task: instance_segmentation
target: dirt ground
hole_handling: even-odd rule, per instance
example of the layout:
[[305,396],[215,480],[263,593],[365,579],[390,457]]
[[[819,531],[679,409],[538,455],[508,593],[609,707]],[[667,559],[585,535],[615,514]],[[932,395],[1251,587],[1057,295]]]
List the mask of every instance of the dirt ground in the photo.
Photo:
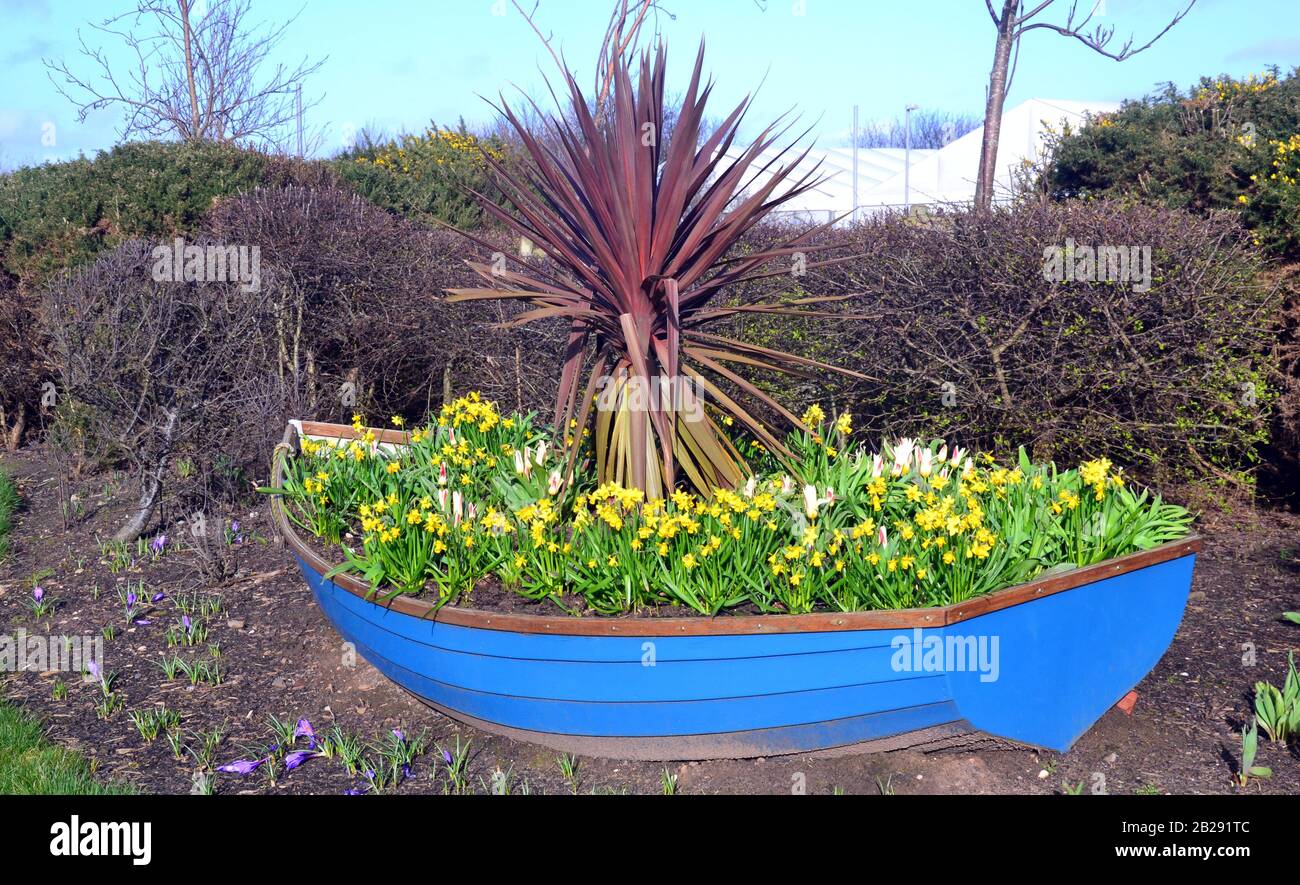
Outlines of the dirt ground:
[[[1137,687],[1139,697],[1131,715],[1112,708],[1066,755],[986,741],[938,750],[824,754],[669,764],[581,758],[567,777],[552,750],[483,733],[427,709],[359,659],[348,667],[340,639],[317,608],[290,555],[275,544],[265,503],[206,517],[218,524],[237,519],[242,539],[223,548],[237,566],[233,576],[216,583],[201,580],[175,505],[166,514],[167,551],[113,568],[98,539],[111,537],[132,496],[127,478],[92,477],[74,488],[80,504],[66,529],[57,474],[38,448],[3,459],[25,498],[13,538],[15,555],[0,567],[0,635],[98,635],[108,625],[116,632],[104,647],[120,709],[99,717],[100,688],[75,674],[28,671],[0,675],[0,694],[46,721],[52,738],[91,757],[98,772],[158,793],[192,793],[205,733],[223,732],[211,753],[212,766],[257,756],[274,740],[267,718],[309,719],[319,734],[335,725],[364,740],[385,740],[393,728],[428,738],[429,747],[394,791],[401,793],[491,792],[494,784],[515,793],[660,793],[665,773],[676,775],[678,793],[999,793],[1063,793],[1071,788],[1114,793],[1233,793],[1242,724],[1249,721],[1255,680],[1283,681],[1288,650],[1300,650],[1300,627],[1280,619],[1281,612],[1300,610],[1300,516],[1253,510],[1207,513],[1200,528],[1208,543],[1197,563],[1192,597],[1177,637],[1157,668]],[[341,793],[367,786],[335,760],[314,758],[294,770],[215,775],[217,793]],[[1273,768],[1272,780],[1252,780],[1245,793],[1300,793],[1300,750],[1262,741],[1258,763]],[[203,619],[210,635],[192,647],[168,648],[167,631],[180,629],[177,603],[197,596],[221,599],[222,611]],[[161,704],[180,713],[185,745],[177,759],[164,736],[147,742],[129,714]],[[174,654],[219,665],[222,680],[215,684],[167,678],[158,662]],[[441,751],[454,752],[458,742],[470,747],[464,776],[451,777]],[[29,604],[33,577],[56,607],[39,619]],[[122,598],[129,587],[141,601],[129,622]]]

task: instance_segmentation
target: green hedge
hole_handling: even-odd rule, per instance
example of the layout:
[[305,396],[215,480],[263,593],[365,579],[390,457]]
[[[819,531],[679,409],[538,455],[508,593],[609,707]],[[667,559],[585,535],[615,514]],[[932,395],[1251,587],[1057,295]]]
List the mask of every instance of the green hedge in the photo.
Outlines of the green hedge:
[[1205,78],[1184,93],[1170,83],[1160,94],[1125,103],[1119,111],[1097,117],[1078,132],[1066,132],[1059,138],[1046,181],[1054,198],[1091,197],[1135,199],[1201,212],[1217,209],[1232,209],[1253,232],[1256,244],[1273,254],[1300,259],[1300,68],[1283,77],[1274,69],[1240,80],[1227,77]]
[[28,286],[59,270],[74,266],[130,237],[159,238],[193,231],[218,199],[264,186],[323,183],[333,177],[324,164],[304,162],[215,143],[131,142],[100,153],[95,157],[25,168],[0,176],[0,266]]

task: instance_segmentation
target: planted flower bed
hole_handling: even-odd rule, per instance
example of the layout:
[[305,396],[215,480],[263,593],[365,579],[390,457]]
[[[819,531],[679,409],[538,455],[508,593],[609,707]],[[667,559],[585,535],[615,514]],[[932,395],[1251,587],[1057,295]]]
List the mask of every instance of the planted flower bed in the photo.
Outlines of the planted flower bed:
[[738,488],[703,497],[680,491],[662,499],[597,478],[579,465],[567,483],[565,448],[529,416],[501,415],[493,404],[471,395],[445,408],[436,422],[408,431],[296,423],[274,462],[275,517],[325,612],[364,656],[397,682],[450,715],[566,748],[608,755],[666,758],[760,755],[876,740],[936,727],[963,725],[1063,750],[1156,664],[1180,621],[1196,548],[1187,511],[1130,488],[1104,459],[1065,471],[1020,457],[1010,466],[933,442],[903,440],[876,453],[854,445],[849,415],[827,417],[814,407],[784,443],[800,456],[798,481],[756,449],[755,472]]
[[[744,235],[772,211],[820,182],[795,161],[764,156],[785,129],[776,123],[733,156],[747,100],[707,133],[702,49],[670,128],[665,110],[666,57],[662,45],[635,63],[612,62],[609,104],[589,101],[566,69],[568,105],[533,132],[502,102],[500,107],[531,161],[509,169],[488,151],[481,157],[506,205],[479,197],[486,214],[532,244],[544,258],[475,264],[484,287],[451,290],[449,301],[524,301],[509,325],[562,321],[569,329],[550,430],[472,395],[445,406],[436,421],[408,432],[328,425],[294,424],[274,463],[275,515],[322,607],[346,638],[393,680],[453,716],[570,749],[623,757],[662,758],[763,755],[886,739],[967,725],[1048,747],[1064,748],[1151,669],[1174,635],[1189,590],[1193,551],[1187,512],[1129,489],[1105,459],[1064,471],[1019,457],[1009,465],[935,442],[903,439],[872,453],[853,441],[851,415],[793,414],[752,379],[753,374],[869,376],[741,338],[746,318],[855,322],[869,317],[841,309],[853,296],[786,295],[764,302],[735,294],[745,283],[816,269],[816,227],[755,251],[737,248]],[[317,549],[299,539],[296,528],[317,536]]]

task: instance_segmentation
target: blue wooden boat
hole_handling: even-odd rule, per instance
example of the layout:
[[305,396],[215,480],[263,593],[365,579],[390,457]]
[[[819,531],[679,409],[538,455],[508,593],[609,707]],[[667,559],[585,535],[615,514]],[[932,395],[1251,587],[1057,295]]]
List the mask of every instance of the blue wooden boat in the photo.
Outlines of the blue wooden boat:
[[[744,758],[857,745],[896,747],[970,730],[1064,752],[1152,669],[1172,642],[1188,596],[1199,538],[1193,537],[937,609],[713,618],[573,618],[507,614],[451,607],[436,610],[426,601],[402,596],[384,605],[366,599],[368,586],[350,576],[323,577],[332,567],[298,537],[277,496],[272,505],[274,521],[328,619],[368,662],[431,707],[476,727],[581,754],[630,759]],[[298,431],[314,438],[352,438],[349,426],[295,423],[275,457],[272,484],[279,485],[282,461]],[[403,435],[385,430],[384,442],[400,444]]]

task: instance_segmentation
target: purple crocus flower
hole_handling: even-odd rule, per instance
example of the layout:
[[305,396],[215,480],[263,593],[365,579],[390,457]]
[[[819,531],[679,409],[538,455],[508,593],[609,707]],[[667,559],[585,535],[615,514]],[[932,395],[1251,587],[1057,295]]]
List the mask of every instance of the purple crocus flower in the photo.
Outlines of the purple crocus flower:
[[138,601],[138,595],[133,591],[129,591],[126,598],[127,605],[128,609],[134,609]]
[[404,743],[405,741],[404,733],[398,728],[394,728],[392,731],[393,736],[400,742]]
[[298,721],[294,736],[295,738],[302,737],[308,738],[310,747],[314,749],[316,745],[316,737],[312,726],[308,719],[303,718]]
[[134,624],[138,626],[147,626],[151,624],[151,620],[142,618],[138,618],[133,621]]
[[364,795],[364,791],[355,788],[351,788],[345,791],[344,791],[343,795],[355,796]]
[[443,752],[443,756],[446,763],[449,766],[453,764],[453,760],[452,756],[449,751],[445,750]]
[[33,586],[32,595],[35,602],[39,603],[43,600],[45,593],[43,589],[39,586]]
[[310,759],[318,755],[315,751],[296,751],[286,755],[284,761],[285,770],[294,770]]
[[411,776],[411,769],[409,764],[404,764],[402,768],[403,774],[403,779],[409,779]]
[[88,661],[87,668],[88,672],[97,680],[102,682],[102,671],[99,664],[94,660]]
[[238,760],[218,768],[218,771],[242,775],[247,775],[256,770],[268,760],[259,758],[258,760]]
[[182,624],[185,631],[187,635],[192,632],[192,622],[189,616],[187,614],[182,616]]
[[162,534],[153,539],[150,545],[150,549],[155,553],[159,553],[162,552],[166,545],[168,539],[166,534]]
[[160,591],[153,595],[151,601],[156,604],[160,602],[167,597],[165,591]]
[[231,529],[232,533],[238,533],[239,529],[239,525],[240,525],[238,521],[232,521],[231,525]]

